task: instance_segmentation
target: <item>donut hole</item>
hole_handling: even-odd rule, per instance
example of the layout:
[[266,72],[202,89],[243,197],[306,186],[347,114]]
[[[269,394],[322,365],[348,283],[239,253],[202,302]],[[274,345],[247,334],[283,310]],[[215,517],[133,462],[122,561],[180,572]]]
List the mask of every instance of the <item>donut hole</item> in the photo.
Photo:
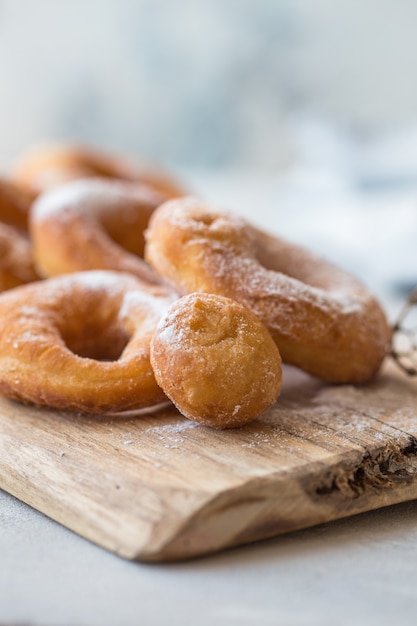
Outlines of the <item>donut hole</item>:
[[183,415],[198,422],[217,428],[229,428],[242,425],[259,415],[276,401],[280,391],[281,381],[281,360],[277,347],[266,329],[256,316],[247,309],[233,300],[213,294],[193,293],[180,299],[174,303],[160,322],[151,344],[151,361],[157,382]]
[[133,219],[126,215],[121,211],[114,216],[108,215],[102,216],[96,225],[102,229],[102,233],[112,242],[127,252],[143,259],[145,242],[144,231],[147,225],[151,209],[147,207],[144,211]]
[[130,335],[126,331],[115,322],[106,327],[91,327],[91,324],[86,324],[84,328],[80,328],[76,333],[68,331],[61,334],[62,339],[69,350],[76,355],[82,358],[87,358],[99,361],[116,361],[120,358],[130,339]]
[[84,192],[84,201],[90,205],[90,215],[86,217],[85,212],[79,213],[83,219],[92,218],[89,225],[94,229],[99,228],[104,236],[106,236],[119,247],[132,254],[143,258],[145,241],[144,233],[151,215],[156,207],[163,202],[164,197],[153,189],[144,184],[115,181],[90,180],[85,183]]
[[81,293],[77,294],[72,300],[66,298],[62,300],[54,316],[54,324],[64,344],[71,352],[79,357],[93,359],[99,361],[117,361],[121,356],[131,337],[131,333],[119,316],[120,301],[118,297],[112,298],[111,293],[101,289],[97,289],[90,293],[89,297],[83,297]]

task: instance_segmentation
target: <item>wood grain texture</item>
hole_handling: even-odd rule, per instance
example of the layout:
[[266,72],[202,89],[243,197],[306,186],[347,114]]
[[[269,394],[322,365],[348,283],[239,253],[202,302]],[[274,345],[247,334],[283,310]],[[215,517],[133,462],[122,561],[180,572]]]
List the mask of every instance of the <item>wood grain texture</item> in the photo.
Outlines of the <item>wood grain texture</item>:
[[377,380],[365,387],[325,386],[290,368],[285,370],[283,394],[275,407],[245,427],[228,431],[216,431],[186,420],[171,405],[140,416],[90,417],[27,407],[0,399],[0,487],[88,539],[128,559],[150,561],[184,559],[302,528],[417,497],[417,383],[388,366]]

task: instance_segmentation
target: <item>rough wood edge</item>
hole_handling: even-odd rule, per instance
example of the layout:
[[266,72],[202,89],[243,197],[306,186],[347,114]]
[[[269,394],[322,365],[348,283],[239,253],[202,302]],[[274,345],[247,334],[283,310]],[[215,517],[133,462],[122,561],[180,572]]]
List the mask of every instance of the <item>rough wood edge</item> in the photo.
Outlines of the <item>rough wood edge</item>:
[[252,480],[237,488],[217,495],[200,508],[157,553],[143,551],[135,555],[134,561],[176,561],[206,555],[223,549],[246,544],[377,509],[417,498],[417,440],[409,434],[409,441],[400,448],[394,443],[373,450],[353,451],[349,458],[325,467],[318,462],[314,472],[302,473],[284,482],[281,475]]

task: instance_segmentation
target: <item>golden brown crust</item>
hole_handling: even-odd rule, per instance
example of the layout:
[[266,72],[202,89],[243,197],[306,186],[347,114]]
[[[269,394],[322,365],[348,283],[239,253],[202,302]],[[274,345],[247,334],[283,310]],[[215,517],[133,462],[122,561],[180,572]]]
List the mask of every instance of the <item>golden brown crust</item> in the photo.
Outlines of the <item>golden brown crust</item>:
[[277,348],[266,328],[251,311],[231,299],[211,294],[193,293],[175,302],[161,320],[152,342],[151,361],[157,381],[182,414],[206,425],[218,428],[230,428],[243,425],[270,407],[278,398],[281,385],[281,359]]
[[41,276],[49,277],[61,274],[94,269],[106,269],[126,272],[153,283],[160,283],[161,279],[143,259],[144,239],[143,234],[151,214],[163,200],[163,196],[154,190],[140,184],[121,181],[89,178],[70,182],[40,196],[32,206],[30,221],[30,231],[33,242],[35,263]]
[[185,191],[181,184],[165,173],[152,170],[134,165],[123,157],[77,144],[68,143],[46,145],[35,148],[23,155],[15,165],[14,178],[18,183],[25,186],[38,194],[65,183],[79,178],[94,177],[99,177],[139,182],[148,185],[168,199],[185,195]]
[[19,230],[11,226],[0,222],[0,291],[4,291],[22,284],[28,283],[39,279],[33,263],[32,247],[28,238]]
[[172,297],[163,289],[147,286],[132,276],[119,273],[99,271],[67,275],[15,288],[0,295],[0,391],[7,397],[30,403],[86,413],[99,413],[147,407],[165,400],[165,396],[156,383],[150,363],[150,345],[151,337],[162,314],[172,301]]
[[4,223],[24,231],[28,229],[28,218],[31,205],[35,199],[35,195],[28,190],[13,182],[4,178],[0,178],[0,222]]
[[378,370],[386,354],[390,342],[391,332],[384,312],[379,304],[355,278],[303,249],[278,238],[270,236],[233,215],[221,213],[195,199],[185,198],[165,203],[152,215],[146,236],[147,242],[145,257],[163,276],[174,284],[180,293],[201,292],[214,293],[232,298],[248,306],[264,323],[278,345],[283,361],[293,364],[326,381],[360,383],[372,378]]

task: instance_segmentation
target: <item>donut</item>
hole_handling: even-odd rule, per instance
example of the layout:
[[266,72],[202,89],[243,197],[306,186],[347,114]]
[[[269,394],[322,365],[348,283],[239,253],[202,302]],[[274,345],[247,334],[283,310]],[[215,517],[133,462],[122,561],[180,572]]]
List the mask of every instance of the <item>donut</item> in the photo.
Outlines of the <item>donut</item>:
[[32,241],[35,263],[40,274],[45,277],[68,273],[98,269],[115,270],[131,273],[140,279],[155,283],[162,281],[143,259],[144,241],[144,231],[152,211],[164,200],[160,194],[144,185],[122,181],[98,179],[91,178],[73,181],[41,195],[32,205],[29,227]]
[[29,192],[5,178],[0,178],[0,291],[4,291],[19,285],[37,280],[39,277],[34,266],[32,251],[32,247],[27,234],[29,212],[34,196]]
[[173,303],[159,323],[151,344],[151,362],[157,382],[183,415],[202,424],[217,428],[229,428],[241,426],[259,415],[273,404],[279,396],[282,376],[281,361],[278,349],[267,329],[249,309],[229,298],[212,294],[194,293],[185,296]]
[[13,178],[20,184],[25,186],[38,194],[69,181],[80,178],[93,177],[114,178],[124,180],[139,182],[146,184],[165,196],[166,199],[185,195],[181,184],[168,175],[164,173],[135,166],[122,156],[112,154],[85,146],[69,143],[61,144],[53,144],[36,147],[21,156],[15,164],[13,171]]
[[33,193],[19,185],[5,178],[0,178],[0,222],[4,223],[24,231],[28,229],[28,217],[30,208],[35,196]]
[[331,383],[362,383],[371,379],[378,371],[389,348],[391,331],[382,307],[358,279],[297,245],[268,234],[236,216],[218,211],[194,198],[183,198],[164,203],[151,217],[146,236],[145,258],[168,280],[174,284],[179,293],[204,292],[226,296],[244,304],[258,316],[268,329],[279,348],[283,361],[298,367],[318,378]]
[[107,271],[93,271],[61,276],[18,287],[0,295],[0,392],[8,398],[26,403],[89,414],[97,414],[149,407],[167,399],[156,382],[150,363],[150,342],[160,317],[172,301],[172,296],[160,288],[147,286],[131,275]]
[[15,287],[19,285],[31,282],[40,279],[34,267],[31,243],[25,234],[16,228],[0,222],[0,291],[4,291]]

